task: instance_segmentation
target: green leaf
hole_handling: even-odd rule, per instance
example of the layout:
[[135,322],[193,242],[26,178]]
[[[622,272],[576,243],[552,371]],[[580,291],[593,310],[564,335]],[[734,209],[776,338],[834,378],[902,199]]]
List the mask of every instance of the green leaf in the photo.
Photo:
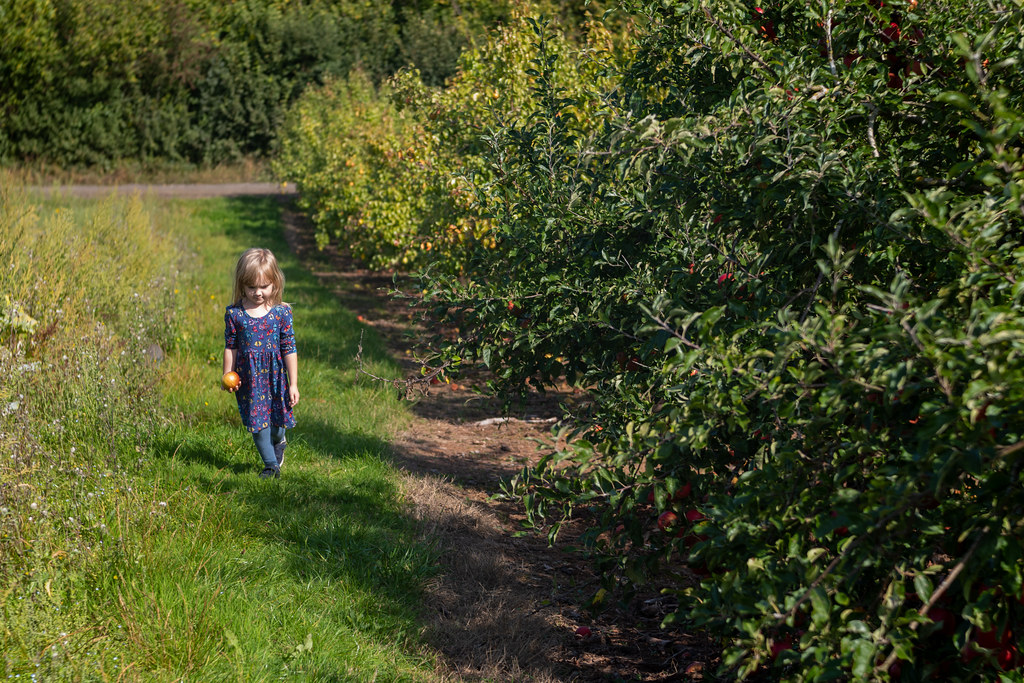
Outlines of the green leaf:
[[826,548],[819,547],[815,547],[810,549],[807,553],[807,561],[812,564],[817,561],[817,559],[828,552]]
[[855,678],[859,680],[866,680],[873,669],[875,657],[875,644],[869,640],[858,640],[853,647],[853,667],[852,672]]
[[934,588],[931,579],[923,573],[919,573],[915,574],[913,581],[918,598],[924,602],[927,602],[930,598]]
[[939,101],[947,103],[965,111],[972,111],[974,108],[967,96],[960,92],[951,91],[947,91],[940,94],[935,98]]

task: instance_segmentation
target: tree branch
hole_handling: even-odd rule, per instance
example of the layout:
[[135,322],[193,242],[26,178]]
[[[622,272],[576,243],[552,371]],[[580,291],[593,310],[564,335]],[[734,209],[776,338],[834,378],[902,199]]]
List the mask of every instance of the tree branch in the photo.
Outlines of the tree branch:
[[875,125],[879,112],[878,107],[870,102],[864,103],[868,109],[868,120],[867,137],[872,150],[873,156],[876,158],[880,157],[880,153],[875,136]]
[[399,379],[393,379],[381,377],[367,371],[363,368],[362,349],[362,333],[361,333],[355,358],[358,373],[365,375],[378,382],[390,385],[399,392],[399,397],[408,400],[414,398],[417,393],[421,396],[427,395],[432,382],[448,368],[452,366],[451,362],[447,361],[441,365],[418,377]]
[[728,37],[750,57],[755,62],[770,73],[774,80],[778,80],[778,76],[772,68],[764,59],[754,52],[748,47],[727,28],[722,22],[712,15],[709,9],[704,6],[703,11],[707,19],[717,28]]
[[834,7],[830,1],[825,21],[825,29],[827,50],[830,70],[833,78],[838,79],[837,69],[834,56],[832,36],[832,27]]
[[[932,594],[928,601],[918,613],[922,616],[927,616],[929,611],[949,588],[963,570],[967,563],[979,546],[985,535],[989,531],[989,527],[985,527],[965,554],[957,563],[939,586]],[[894,648],[885,660],[875,668],[876,672],[886,671],[897,659],[897,652]],[[920,622],[915,621],[910,624],[911,631],[916,631]]]

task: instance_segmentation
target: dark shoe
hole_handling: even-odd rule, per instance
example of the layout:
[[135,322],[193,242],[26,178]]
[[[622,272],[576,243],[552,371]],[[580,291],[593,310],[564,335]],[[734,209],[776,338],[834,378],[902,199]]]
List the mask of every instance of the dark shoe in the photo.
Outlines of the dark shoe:
[[287,440],[274,444],[274,452],[276,457],[277,465],[279,469],[283,465],[284,459],[284,454],[287,444]]
[[263,469],[259,475],[259,477],[264,479],[269,478],[278,478],[280,475],[280,469],[274,468],[268,466]]

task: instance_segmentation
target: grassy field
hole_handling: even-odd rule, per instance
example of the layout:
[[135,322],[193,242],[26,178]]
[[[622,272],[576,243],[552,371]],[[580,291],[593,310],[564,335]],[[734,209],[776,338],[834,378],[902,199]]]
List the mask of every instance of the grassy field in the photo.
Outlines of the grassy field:
[[[357,376],[353,361],[362,326],[292,258],[279,232],[279,206],[274,198],[170,202],[46,200],[45,204],[6,190],[0,205],[0,257],[14,265],[0,276],[4,310],[0,323],[0,523],[0,677],[27,680],[270,680],[365,681],[430,680],[434,662],[421,643],[417,611],[423,583],[434,572],[435,554],[403,511],[397,478],[385,461],[389,436],[408,419],[393,393]],[[281,479],[258,480],[259,460],[230,396],[219,389],[224,307],[229,300],[233,262],[247,246],[273,248],[286,273],[285,298],[294,306],[302,396]],[[368,331],[363,355],[376,375],[398,372]]]
[[96,184],[107,185],[135,183],[148,184],[171,183],[215,183],[256,182],[275,180],[267,162],[257,159],[246,159],[234,164],[204,167],[180,163],[158,162],[147,164],[126,161],[109,168],[68,168],[39,164],[32,164],[0,169],[0,173],[25,186],[46,185]]

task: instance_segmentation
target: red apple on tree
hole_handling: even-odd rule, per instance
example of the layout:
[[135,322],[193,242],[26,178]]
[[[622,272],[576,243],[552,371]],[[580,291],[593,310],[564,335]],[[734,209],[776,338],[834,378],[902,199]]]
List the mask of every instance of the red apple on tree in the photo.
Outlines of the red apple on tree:
[[702,534],[692,534],[692,533],[685,536],[683,541],[687,548],[691,548],[698,543],[708,540],[709,536]]
[[882,29],[881,33],[884,43],[890,43],[899,42],[901,35],[901,31],[897,22],[890,22],[888,26]]
[[908,76],[915,75],[920,76],[924,74],[924,71],[920,61],[914,58],[913,60],[909,61],[904,68],[904,74]]
[[1015,668],[1020,664],[1020,653],[1017,647],[1012,631],[1008,628],[1004,629],[1000,635],[994,626],[991,630],[983,631],[975,631],[971,636],[962,653],[963,661],[970,662],[982,654],[971,645],[976,644],[978,647],[992,651],[1000,667],[1004,670]]
[[793,649],[793,642],[791,637],[787,635],[777,640],[774,640],[770,648],[770,655],[772,660],[775,660],[782,652]]
[[678,520],[678,517],[674,511],[666,511],[659,516],[657,522],[659,529],[663,531],[667,531],[675,525]]
[[927,616],[936,624],[941,624],[943,633],[948,636],[952,636],[956,629],[956,616],[949,610],[939,606],[933,606],[928,612]]
[[[836,528],[834,532],[837,536],[844,537],[848,535],[848,527],[844,525]],[[838,515],[838,512],[834,510],[830,511],[830,516],[835,519]]]

